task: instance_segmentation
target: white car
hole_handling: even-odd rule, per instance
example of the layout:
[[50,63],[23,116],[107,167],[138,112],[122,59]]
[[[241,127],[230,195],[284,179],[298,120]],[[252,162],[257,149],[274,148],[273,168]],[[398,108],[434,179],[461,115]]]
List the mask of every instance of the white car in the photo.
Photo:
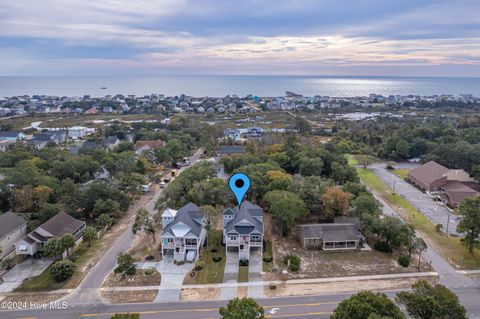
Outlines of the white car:
[[161,181],[159,185],[160,187],[161,188],[165,188],[166,187],[166,183],[162,181],[162,183]]

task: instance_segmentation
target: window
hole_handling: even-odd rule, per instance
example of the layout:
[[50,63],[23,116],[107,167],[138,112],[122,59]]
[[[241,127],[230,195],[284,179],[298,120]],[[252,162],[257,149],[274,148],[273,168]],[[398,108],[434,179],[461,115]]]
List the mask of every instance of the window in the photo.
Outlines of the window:
[[185,239],[185,244],[188,245],[193,245],[193,246],[197,244],[196,239],[187,239],[189,238]]
[[230,238],[230,240],[235,241],[238,239],[238,236],[234,235],[229,236]]

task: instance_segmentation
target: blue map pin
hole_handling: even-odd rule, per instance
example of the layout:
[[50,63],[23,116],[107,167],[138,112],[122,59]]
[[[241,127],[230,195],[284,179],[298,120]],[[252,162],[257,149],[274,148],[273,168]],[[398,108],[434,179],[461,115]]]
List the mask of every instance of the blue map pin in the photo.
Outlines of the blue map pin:
[[242,173],[237,173],[233,175],[232,175],[229,180],[229,185],[230,189],[234,194],[236,198],[238,205],[240,205],[246,193],[250,187],[250,180],[246,174]]

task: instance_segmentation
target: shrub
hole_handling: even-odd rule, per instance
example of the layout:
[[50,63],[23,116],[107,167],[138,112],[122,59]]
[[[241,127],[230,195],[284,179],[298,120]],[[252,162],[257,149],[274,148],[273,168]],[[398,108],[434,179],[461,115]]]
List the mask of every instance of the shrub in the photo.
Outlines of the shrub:
[[386,167],[387,170],[393,170],[396,168],[392,167],[394,166],[388,165]]
[[410,258],[408,256],[402,255],[400,257],[399,255],[398,262],[399,264],[404,267],[408,267],[410,263]]
[[273,257],[271,256],[265,256],[264,255],[263,260],[265,263],[269,263],[273,261]]
[[198,260],[195,264],[195,270],[198,271],[202,270],[203,269],[205,265],[204,261]]
[[220,262],[222,259],[222,257],[220,256],[215,256],[212,258],[214,262]]
[[383,241],[376,242],[374,246],[375,250],[382,252],[391,253],[392,251],[392,249],[388,243]]
[[76,266],[72,261],[68,260],[62,260],[55,262],[50,269],[49,273],[52,278],[56,281],[58,282],[62,282],[66,280],[72,276],[74,274]]
[[153,275],[156,270],[155,268],[151,267],[149,268],[144,271],[145,275],[149,276]]
[[298,271],[300,268],[301,260],[299,256],[292,254],[290,254],[284,257],[284,263],[287,265],[289,265],[289,269],[294,272]]
[[437,224],[435,225],[435,229],[437,232],[441,232],[442,228],[443,230],[443,225],[441,224]]
[[214,253],[218,252],[218,249],[217,248],[213,248],[210,250],[213,254]]
[[249,260],[247,259],[240,259],[239,261],[239,265],[242,266],[248,266],[249,264]]

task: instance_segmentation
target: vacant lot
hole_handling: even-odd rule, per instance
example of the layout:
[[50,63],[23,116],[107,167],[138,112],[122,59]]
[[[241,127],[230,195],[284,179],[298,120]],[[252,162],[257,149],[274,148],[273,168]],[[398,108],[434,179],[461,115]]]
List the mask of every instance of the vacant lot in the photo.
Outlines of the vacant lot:
[[[306,250],[301,247],[296,238],[291,237],[281,239],[277,238],[274,242],[274,249],[276,253],[274,263],[277,270],[275,274],[267,273],[267,280],[278,279],[280,271],[287,268],[283,261],[283,257],[291,252],[301,257],[301,269],[296,273],[289,273],[289,279],[353,276],[416,272],[417,270],[418,256],[412,254],[412,262],[410,266],[406,268],[399,265],[397,261],[398,255],[379,252],[374,250],[370,251],[360,251],[330,252],[319,250]],[[429,264],[422,262],[421,271],[430,271],[431,268]]]
[[153,302],[156,297],[158,293],[158,290],[142,290],[138,291],[128,291],[102,292],[102,298],[106,300],[111,303],[130,303],[149,302]]
[[102,287],[122,287],[145,286],[159,286],[161,281],[161,275],[156,270],[152,273],[148,270],[137,270],[137,272],[134,276],[130,277],[123,278],[122,275],[117,275],[113,272],[108,276],[102,285]]

